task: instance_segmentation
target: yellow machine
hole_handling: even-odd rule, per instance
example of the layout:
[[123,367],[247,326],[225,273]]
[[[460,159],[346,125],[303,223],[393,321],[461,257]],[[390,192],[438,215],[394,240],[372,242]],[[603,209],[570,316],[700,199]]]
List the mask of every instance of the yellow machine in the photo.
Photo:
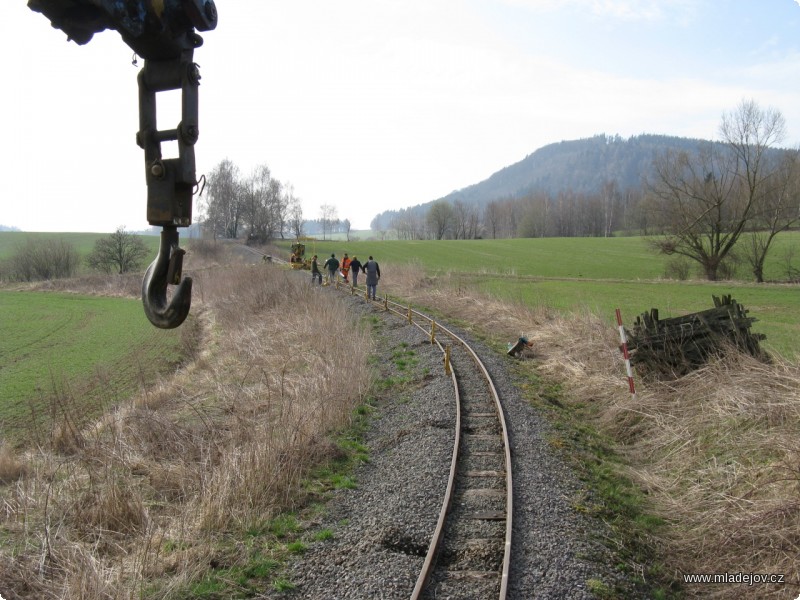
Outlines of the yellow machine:
[[305,245],[299,242],[294,242],[291,247],[290,265],[292,269],[299,270],[301,269],[306,270],[311,270],[311,259],[305,259]]

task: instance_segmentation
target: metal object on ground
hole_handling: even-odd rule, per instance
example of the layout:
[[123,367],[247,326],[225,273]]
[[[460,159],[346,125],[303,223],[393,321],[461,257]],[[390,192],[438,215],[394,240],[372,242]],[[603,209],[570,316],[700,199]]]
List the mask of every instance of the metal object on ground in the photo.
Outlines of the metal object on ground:
[[631,366],[630,357],[628,350],[627,339],[621,316],[621,312],[618,307],[615,312],[621,341],[621,349],[623,353],[630,393],[633,400],[636,400],[636,394],[632,368]]
[[523,336],[518,338],[517,342],[508,344],[509,347],[506,353],[510,356],[516,357],[520,357],[526,349],[532,349],[533,343]]
[[305,244],[298,242],[293,242],[291,248],[290,265],[292,269],[299,270],[299,269],[306,270],[311,270],[311,259],[305,259]]
[[[195,170],[194,145],[199,137],[198,114],[198,89],[200,78],[198,66],[193,61],[193,51],[204,42],[194,30],[207,31],[216,28],[218,15],[213,0],[191,0],[154,2],[150,0],[28,0],[28,7],[48,18],[53,26],[65,32],[69,39],[81,45],[88,43],[95,33],[113,28],[145,63],[138,76],[139,96],[139,130],[135,138],[145,155],[145,177],[148,190],[147,217],[149,224],[163,227],[160,252],[147,271],[143,282],[142,297],[145,313],[153,324],[161,328],[175,328],[185,320],[191,303],[191,278],[180,282],[183,250],[179,249],[177,227],[191,226],[193,194],[198,183]],[[158,130],[156,122],[156,93],[181,89],[182,119],[175,129]],[[178,141],[178,158],[163,159],[161,142]],[[166,285],[179,285],[172,300],[167,302]]]

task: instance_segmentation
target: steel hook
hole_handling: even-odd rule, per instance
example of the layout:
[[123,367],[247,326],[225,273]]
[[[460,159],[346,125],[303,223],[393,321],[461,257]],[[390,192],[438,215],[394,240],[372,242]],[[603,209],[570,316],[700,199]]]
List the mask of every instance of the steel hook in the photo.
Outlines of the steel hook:
[[[154,326],[164,329],[171,329],[180,326],[188,315],[191,303],[192,278],[187,277],[181,281],[182,264],[185,251],[178,246],[179,236],[176,226],[165,226],[161,233],[159,252],[155,260],[147,269],[142,284],[142,299],[145,314]],[[170,301],[167,297],[167,284],[178,286]]]

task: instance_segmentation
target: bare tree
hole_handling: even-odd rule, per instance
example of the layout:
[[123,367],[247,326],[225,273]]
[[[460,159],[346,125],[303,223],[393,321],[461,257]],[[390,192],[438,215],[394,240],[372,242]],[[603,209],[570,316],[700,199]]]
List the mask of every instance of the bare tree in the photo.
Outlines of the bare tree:
[[244,225],[249,232],[249,237],[264,243],[271,237],[273,216],[269,200],[270,187],[273,181],[269,168],[265,165],[258,165],[249,177],[241,186],[242,195],[241,200],[243,207],[242,213]]
[[301,238],[304,234],[304,222],[302,206],[300,200],[294,196],[293,189],[290,185],[287,192],[288,209],[287,213],[289,228],[293,236],[297,239]]
[[467,239],[468,206],[462,200],[455,200],[452,205],[452,225],[453,237],[456,239]]
[[243,199],[247,197],[247,186],[243,185],[239,178],[239,168],[230,159],[224,159],[213,169],[208,178],[206,202],[204,206],[205,219],[215,238],[219,235],[226,238],[237,238],[243,217],[245,203]]
[[501,217],[501,210],[499,204],[496,200],[491,200],[485,207],[483,213],[483,221],[485,229],[488,231],[492,239],[496,239],[498,235]]
[[119,227],[115,232],[104,238],[98,239],[95,243],[92,251],[87,255],[86,262],[91,268],[108,273],[114,271],[120,274],[133,271],[141,267],[148,253],[148,249],[140,237],[126,231],[124,227]]
[[320,207],[320,216],[323,232],[323,240],[326,239],[326,234],[332,233],[334,225],[338,222],[337,210],[335,206],[327,204],[325,204]]
[[602,194],[604,217],[604,226],[603,237],[611,237],[613,234],[614,222],[614,210],[619,198],[619,194],[616,181],[607,181],[603,184]]
[[501,215],[500,225],[502,233],[502,237],[514,237],[516,234],[516,229],[520,214],[519,202],[512,200],[507,200],[501,206],[502,210]]
[[781,113],[773,109],[761,110],[753,100],[741,102],[734,111],[723,115],[719,131],[725,143],[705,143],[693,155],[683,152],[668,152],[655,160],[655,181],[649,188],[659,200],[659,210],[668,234],[655,244],[662,253],[682,255],[700,264],[708,280],[716,280],[722,263],[731,253],[742,233],[760,209],[773,185],[776,174],[766,157],[769,148],[782,140],[785,134],[785,122]]
[[780,232],[788,230],[800,222],[800,154],[795,150],[786,152],[778,159],[780,162],[775,170],[772,185],[765,196],[753,218],[751,230],[744,241],[744,257],[750,265],[756,281],[760,283],[764,281],[764,265],[773,241]]
[[453,208],[447,200],[439,200],[432,205],[429,210],[426,217],[426,222],[433,238],[437,240],[443,239],[452,228],[454,219]]
[[452,231],[455,239],[474,239],[480,236],[481,230],[479,212],[476,206],[468,204],[460,200],[454,200],[452,207]]
[[484,230],[480,215],[480,211],[478,207],[473,205],[469,207],[469,210],[467,216],[466,229],[467,239],[478,239],[483,237]]
[[[286,231],[293,232],[295,228],[291,224],[292,217],[290,213],[295,207],[300,209],[300,217],[302,220],[302,210],[299,199],[294,195],[294,186],[289,182],[281,183],[279,188],[274,188],[280,192],[276,199],[276,217],[275,221],[276,233],[280,234],[283,240]],[[300,230],[302,231],[303,225],[301,221]]]
[[[550,215],[550,201],[547,195],[541,193],[537,193],[520,200],[517,204],[520,217],[515,225],[515,229],[511,235],[517,235],[521,237],[543,237],[547,235]],[[511,206],[507,210],[511,210]]]
[[401,209],[390,221],[390,227],[395,230],[397,239],[400,240],[417,240],[425,238],[424,228],[424,221],[422,217],[422,213],[416,208]]

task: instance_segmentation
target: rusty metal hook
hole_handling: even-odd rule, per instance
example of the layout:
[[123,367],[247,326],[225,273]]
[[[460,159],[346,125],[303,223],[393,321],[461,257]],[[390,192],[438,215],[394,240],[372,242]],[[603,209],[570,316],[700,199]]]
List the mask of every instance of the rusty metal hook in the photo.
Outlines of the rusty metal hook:
[[[185,251],[178,246],[179,236],[176,226],[164,226],[161,233],[159,253],[154,261],[147,269],[142,284],[142,299],[145,314],[154,326],[164,329],[171,329],[180,326],[188,315],[191,303],[192,278],[187,277],[181,281],[182,264]],[[167,297],[167,284],[178,286],[170,301]]]

